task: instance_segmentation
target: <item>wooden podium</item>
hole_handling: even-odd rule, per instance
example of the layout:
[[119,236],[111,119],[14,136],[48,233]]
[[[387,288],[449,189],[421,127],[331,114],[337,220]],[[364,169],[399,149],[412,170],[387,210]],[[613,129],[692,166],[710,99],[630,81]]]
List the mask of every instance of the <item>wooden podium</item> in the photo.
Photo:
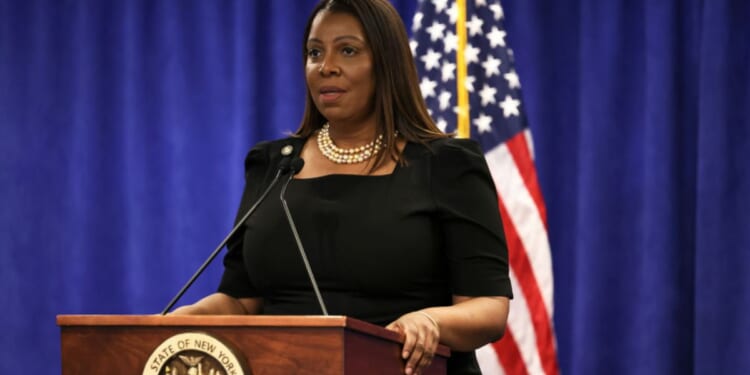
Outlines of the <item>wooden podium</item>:
[[[401,341],[398,334],[359,320],[342,316],[226,316],[59,315],[56,320],[61,329],[62,375],[77,375],[81,374],[142,375],[157,351],[171,337],[185,333],[199,333],[213,337],[232,351],[244,369],[244,375],[291,374],[327,375],[337,374],[403,374],[403,362],[400,358]],[[431,366],[422,374],[441,375],[446,373],[446,360],[450,350],[440,345]],[[164,358],[177,354],[174,348],[164,349]]]

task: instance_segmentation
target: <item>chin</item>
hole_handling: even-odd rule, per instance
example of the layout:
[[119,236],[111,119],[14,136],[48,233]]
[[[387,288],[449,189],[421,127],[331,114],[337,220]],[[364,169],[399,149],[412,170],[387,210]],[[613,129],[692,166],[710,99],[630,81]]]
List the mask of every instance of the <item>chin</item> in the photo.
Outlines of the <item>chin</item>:
[[338,122],[343,121],[349,119],[351,119],[353,116],[340,113],[337,111],[332,111],[328,110],[330,111],[321,111],[321,114],[330,122]]

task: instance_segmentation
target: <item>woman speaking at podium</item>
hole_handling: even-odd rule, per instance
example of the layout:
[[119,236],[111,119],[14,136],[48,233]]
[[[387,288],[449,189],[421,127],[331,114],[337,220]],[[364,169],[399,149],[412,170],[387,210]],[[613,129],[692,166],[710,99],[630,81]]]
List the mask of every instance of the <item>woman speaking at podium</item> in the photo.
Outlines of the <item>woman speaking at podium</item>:
[[[306,270],[307,259],[329,313],[361,319],[400,333],[403,337],[404,374],[417,374],[430,363],[439,342],[453,350],[448,362],[449,374],[480,374],[473,350],[503,336],[511,295],[506,244],[495,189],[480,147],[474,141],[455,139],[436,128],[423,102],[405,28],[395,9],[385,0],[324,0],[315,7],[306,26],[303,49],[307,95],[304,115],[298,130],[291,138],[257,144],[245,160],[246,184],[237,218],[242,217],[272,181],[285,157],[301,158],[305,162],[284,193],[307,258],[301,256],[282,204],[278,199],[265,199],[230,241],[224,261],[225,270],[217,292],[193,304],[175,309],[174,314],[235,314],[314,315],[322,312]],[[272,187],[269,197],[280,196],[281,186]]]

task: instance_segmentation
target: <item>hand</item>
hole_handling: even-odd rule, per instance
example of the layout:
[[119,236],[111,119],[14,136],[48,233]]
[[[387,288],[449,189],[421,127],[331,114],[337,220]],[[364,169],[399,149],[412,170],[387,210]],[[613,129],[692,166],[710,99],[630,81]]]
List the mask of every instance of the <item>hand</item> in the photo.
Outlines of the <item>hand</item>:
[[422,311],[416,311],[404,315],[395,321],[386,326],[386,329],[400,333],[404,336],[404,341],[402,357],[406,362],[404,374],[408,375],[417,375],[421,373],[422,369],[428,367],[431,363],[440,340],[440,332],[438,324],[430,315]]

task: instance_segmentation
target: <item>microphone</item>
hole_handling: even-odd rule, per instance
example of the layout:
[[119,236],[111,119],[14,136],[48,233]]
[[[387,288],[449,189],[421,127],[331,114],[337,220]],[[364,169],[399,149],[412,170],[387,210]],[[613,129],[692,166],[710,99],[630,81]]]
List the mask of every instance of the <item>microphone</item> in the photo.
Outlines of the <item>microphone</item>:
[[[281,175],[289,172],[291,166],[289,157],[293,150],[293,146],[287,145],[282,148],[281,153],[283,157],[279,164],[277,172],[270,184],[262,194],[237,223],[204,262],[177,294],[173,298],[160,314],[165,316],[196,280],[204,271],[220,252],[230,239],[264,200],[271,190],[277,183]],[[299,168],[296,173],[301,169],[301,165]]]
[[328,313],[320,292],[315,278],[296,228],[285,198],[286,189],[293,178],[302,168],[304,164],[304,160],[296,156],[291,162],[290,167],[291,172],[287,180],[282,187],[280,195],[280,199],[282,203],[286,218],[292,231],[302,259],[306,268],[307,273],[310,280],[320,307],[324,316],[328,316]]

